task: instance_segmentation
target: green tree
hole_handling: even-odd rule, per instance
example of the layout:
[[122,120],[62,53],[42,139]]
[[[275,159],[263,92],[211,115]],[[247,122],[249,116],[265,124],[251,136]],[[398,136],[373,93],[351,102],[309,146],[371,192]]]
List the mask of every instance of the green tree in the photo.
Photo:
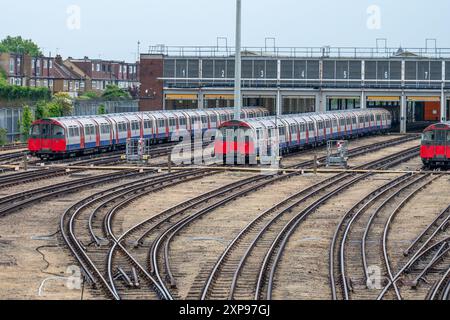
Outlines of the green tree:
[[21,134],[22,141],[27,141],[29,136],[29,134],[33,120],[33,114],[28,105],[23,108],[23,112],[20,126]]
[[102,97],[106,100],[118,100],[131,99],[131,95],[126,91],[122,89],[115,85],[107,85],[106,89],[103,94]]
[[49,118],[62,117],[63,115],[63,113],[61,105],[60,105],[54,101],[52,101],[46,104],[46,105],[48,116]]
[[3,128],[0,128],[0,146],[4,146],[7,142],[7,130]]
[[8,36],[0,42],[0,52],[11,52],[16,53],[27,54],[33,56],[41,56],[42,53],[38,45],[31,40],[24,39],[20,36],[14,37]]
[[73,113],[73,103],[72,99],[69,94],[65,93],[56,93],[53,98],[52,102],[59,106],[60,110],[61,116],[71,116]]
[[36,120],[45,119],[49,117],[47,102],[43,101],[41,101],[36,105],[36,109],[35,114]]
[[106,114],[106,108],[104,104],[100,104],[100,106],[99,106],[97,114],[99,115],[103,115]]

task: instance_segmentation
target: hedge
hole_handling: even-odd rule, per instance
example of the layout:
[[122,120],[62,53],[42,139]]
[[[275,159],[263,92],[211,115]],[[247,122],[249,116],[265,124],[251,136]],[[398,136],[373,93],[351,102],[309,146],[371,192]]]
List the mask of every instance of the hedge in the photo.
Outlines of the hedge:
[[5,84],[0,82],[0,99],[9,100],[9,101],[13,100],[22,99],[35,101],[40,100],[47,100],[51,99],[51,91],[47,88],[36,88],[24,87],[13,85]]

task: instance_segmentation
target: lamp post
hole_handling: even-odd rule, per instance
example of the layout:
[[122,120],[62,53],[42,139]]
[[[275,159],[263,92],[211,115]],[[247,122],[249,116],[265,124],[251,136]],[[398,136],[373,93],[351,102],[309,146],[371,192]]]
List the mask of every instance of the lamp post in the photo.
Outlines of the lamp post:
[[236,34],[235,57],[235,113],[234,120],[240,120],[241,114],[242,103],[241,88],[241,0],[236,0]]

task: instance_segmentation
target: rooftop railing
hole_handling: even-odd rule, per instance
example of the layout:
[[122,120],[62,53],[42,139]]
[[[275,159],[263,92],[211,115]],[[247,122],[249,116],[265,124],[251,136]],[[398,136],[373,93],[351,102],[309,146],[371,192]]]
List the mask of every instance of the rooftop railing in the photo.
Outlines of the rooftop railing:
[[[242,47],[242,54],[245,56],[262,57],[291,58],[396,58],[434,58],[439,59],[446,58],[450,58],[450,48],[404,48],[382,47],[332,47],[328,46],[322,47],[269,47]],[[160,54],[168,56],[181,57],[233,57],[235,52],[235,48],[228,46],[174,46],[157,45],[149,47],[148,54]]]

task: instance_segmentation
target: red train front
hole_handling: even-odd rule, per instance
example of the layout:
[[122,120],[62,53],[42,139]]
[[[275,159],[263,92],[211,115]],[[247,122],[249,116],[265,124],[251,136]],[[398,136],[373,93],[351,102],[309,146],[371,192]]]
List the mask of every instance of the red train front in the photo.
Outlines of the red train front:
[[30,136],[28,140],[28,148],[31,153],[35,155],[41,156],[55,157],[64,154],[66,151],[66,131],[62,125],[56,121],[51,119],[45,120],[39,120],[33,123],[30,132]]
[[425,166],[432,168],[440,166],[445,167],[450,166],[450,122],[446,122],[432,125],[425,129],[422,137],[421,150],[421,157],[423,162]]
[[224,163],[228,163],[232,164],[237,163],[247,163],[251,160],[255,161],[256,153],[254,142],[250,135],[248,134],[251,129],[249,125],[245,122],[232,120],[223,124],[219,127],[220,135],[216,137],[215,148],[215,153],[218,160],[223,159]]

